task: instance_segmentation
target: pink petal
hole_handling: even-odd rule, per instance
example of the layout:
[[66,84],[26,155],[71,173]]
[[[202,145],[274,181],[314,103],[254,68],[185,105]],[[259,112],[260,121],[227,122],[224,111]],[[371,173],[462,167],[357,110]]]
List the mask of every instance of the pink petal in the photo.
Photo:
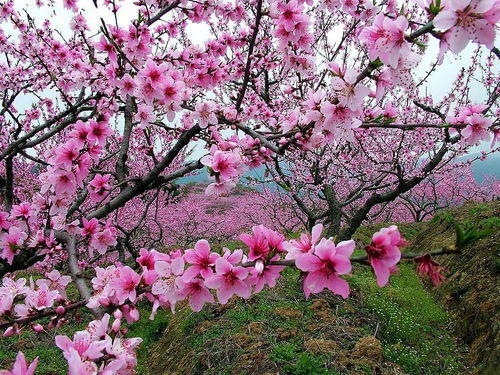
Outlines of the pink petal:
[[330,258],[332,254],[335,254],[335,247],[334,243],[330,240],[325,238],[323,238],[315,248],[314,253],[316,256],[323,260],[326,260]]
[[208,256],[210,252],[210,246],[207,240],[199,240],[195,245],[195,249],[198,253],[200,256],[204,257],[208,257]]
[[175,275],[179,275],[183,273],[184,269],[184,259],[181,257],[180,257],[173,260],[172,263],[171,268],[172,266],[172,271]]
[[340,275],[344,275],[350,273],[352,269],[351,263],[349,259],[345,257],[339,256],[335,256],[331,259],[334,261],[335,267],[336,272]]
[[240,280],[236,280],[234,283],[234,290],[235,294],[242,298],[247,299],[249,298],[251,294],[250,289],[247,284]]
[[323,263],[319,258],[312,254],[308,253],[304,254],[298,254],[295,259],[295,264],[297,268],[301,270],[306,272],[310,272],[318,270],[321,268]]
[[226,304],[228,302],[229,298],[231,298],[234,293],[234,288],[231,284],[223,283],[219,289],[217,289],[217,297],[219,301],[222,305]]
[[341,255],[347,258],[351,256],[354,250],[355,246],[355,241],[353,240],[349,240],[347,241],[343,241],[337,244],[336,247],[336,253],[337,255]]
[[321,271],[314,271],[316,272],[309,273],[304,282],[308,289],[309,290],[313,293],[318,293],[320,292],[325,288],[327,279],[325,272]]
[[216,273],[220,275],[225,274],[231,271],[232,267],[231,263],[227,262],[229,261],[223,258],[218,258],[215,264],[216,272]]
[[449,49],[455,54],[460,53],[467,45],[470,39],[469,33],[464,29],[460,27],[454,27],[450,32],[450,36],[448,37]]
[[233,274],[239,279],[241,280],[246,279],[249,273],[249,270],[243,267],[234,267],[232,270]]
[[200,267],[196,265],[195,265],[186,269],[186,270],[182,276],[182,281],[186,282],[186,283],[190,281],[196,277],[200,272]]
[[382,262],[377,259],[371,259],[371,264],[377,279],[377,284],[381,287],[385,286],[388,283],[390,274],[390,269],[383,264]]
[[326,285],[329,290],[345,299],[349,296],[350,291],[349,284],[344,280],[337,276],[333,275],[327,281]]
[[224,277],[222,276],[215,276],[208,279],[206,279],[204,283],[206,287],[213,289],[215,289],[219,288],[223,285],[224,281]]
[[443,10],[434,18],[433,23],[436,28],[443,30],[447,30],[451,28],[455,25],[457,21],[457,17],[456,13],[450,10]]
[[322,233],[323,229],[323,225],[321,224],[316,224],[312,229],[311,236],[312,234],[311,241],[314,245],[319,239]]

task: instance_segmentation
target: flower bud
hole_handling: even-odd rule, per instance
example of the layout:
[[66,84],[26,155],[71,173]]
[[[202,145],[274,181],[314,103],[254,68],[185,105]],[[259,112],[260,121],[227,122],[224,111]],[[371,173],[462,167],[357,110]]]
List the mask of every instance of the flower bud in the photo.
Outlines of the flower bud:
[[56,311],[57,314],[61,315],[65,313],[65,308],[62,306],[58,306],[55,311]]
[[14,335],[16,335],[20,333],[18,328],[17,325],[13,325],[13,326],[8,327],[5,331],[3,335],[5,337],[10,337]]
[[121,319],[115,319],[115,320],[112,325],[111,329],[113,330],[111,331],[118,332],[120,329],[121,323]]
[[36,332],[42,332],[44,329],[42,325],[38,324],[34,324],[33,326],[32,324],[32,329]]

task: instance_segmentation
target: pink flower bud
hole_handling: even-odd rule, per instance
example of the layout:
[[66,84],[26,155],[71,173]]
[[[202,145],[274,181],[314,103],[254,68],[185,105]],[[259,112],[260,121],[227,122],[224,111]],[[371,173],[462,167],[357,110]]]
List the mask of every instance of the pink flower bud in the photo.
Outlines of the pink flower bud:
[[11,326],[6,329],[3,335],[5,337],[10,337],[14,335],[16,335],[20,333],[18,328],[16,327],[18,326]]
[[123,314],[121,310],[118,309],[114,311],[113,315],[116,319],[120,319],[123,315]]
[[112,325],[111,329],[113,330],[111,331],[118,332],[120,329],[121,323],[121,319],[115,319],[115,320]]
[[259,261],[256,261],[255,267],[256,271],[260,274],[263,272],[264,268],[264,264],[261,260],[257,260]]
[[139,312],[136,308],[132,308],[130,311],[130,318],[134,320],[132,321],[137,321],[139,318]]
[[58,322],[58,318],[56,317],[52,318],[49,322],[47,326],[49,328],[47,329],[51,329],[55,328]]
[[61,315],[65,313],[65,308],[62,306],[58,306],[55,311],[56,311],[57,314]]
[[33,326],[32,324],[32,329],[36,332],[42,332],[44,329],[42,325],[38,324],[34,324]]

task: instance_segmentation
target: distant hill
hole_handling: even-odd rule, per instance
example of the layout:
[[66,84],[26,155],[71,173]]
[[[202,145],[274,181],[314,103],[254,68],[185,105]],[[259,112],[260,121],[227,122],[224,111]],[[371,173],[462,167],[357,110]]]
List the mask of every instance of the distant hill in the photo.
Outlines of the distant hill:
[[[500,153],[496,153],[489,156],[486,160],[482,161],[475,161],[472,165],[472,170],[477,181],[480,182],[482,181],[485,175],[491,175],[495,176],[500,180]],[[467,159],[479,156],[481,154],[472,154],[469,156],[461,158],[463,160],[467,160]]]
[[[500,179],[500,153],[494,153],[496,154],[489,155],[487,159],[483,161],[479,160],[474,162],[472,165],[472,170],[477,181],[480,182],[483,180],[485,175],[492,175]],[[209,181],[208,175],[205,169],[200,173],[190,176],[184,177],[178,180],[179,183],[200,183]],[[244,174],[243,177],[251,177],[263,180],[264,178],[265,167],[256,168]],[[480,153],[474,153],[460,158],[457,160],[463,161],[480,156]],[[274,184],[267,183],[268,186]],[[243,178],[241,182],[245,182]]]

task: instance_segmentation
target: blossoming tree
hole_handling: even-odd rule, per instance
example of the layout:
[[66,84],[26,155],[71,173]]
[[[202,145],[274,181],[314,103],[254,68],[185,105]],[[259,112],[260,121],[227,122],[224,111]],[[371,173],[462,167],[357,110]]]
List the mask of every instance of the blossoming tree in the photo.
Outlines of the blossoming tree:
[[[192,249],[165,253],[135,246],[130,240],[139,223],[155,214],[154,206],[168,204],[175,192],[174,180],[206,167],[212,180],[205,193],[218,196],[232,189],[244,171],[292,154],[324,153],[325,160],[340,160],[355,172],[379,148],[398,151],[397,160],[429,154],[416,176],[401,177],[396,163],[380,173],[396,174],[403,189],[429,175],[439,164],[481,140],[496,140],[500,127],[494,117],[499,90],[494,65],[500,54],[494,43],[500,5],[499,0],[425,0],[414,2],[358,0],[252,0],[248,1],[178,0],[94,0],[95,8],[111,16],[96,20],[96,10],[84,12],[82,0],[27,0],[31,8],[23,11],[18,0],[1,0],[0,5],[1,98],[0,117],[0,168],[3,210],[0,214],[1,248],[0,326],[8,337],[29,328],[38,331],[66,323],[69,312],[88,307],[97,318],[72,338],[57,336],[55,342],[67,358],[70,374],[132,374],[140,338],[126,338],[124,326],[138,319],[137,301],[150,300],[154,314],[159,307],[174,309],[177,302],[185,301],[197,312],[207,303],[225,303],[234,295],[245,298],[275,284],[284,266],[295,266],[303,272],[305,296],[327,289],[346,299],[350,287],[342,276],[350,273],[352,261],[371,265],[380,286],[386,285],[400,258],[418,259],[419,269],[439,281],[439,266],[427,256],[399,252],[405,242],[396,227],[385,228],[374,234],[365,256],[352,257],[356,243],[347,237],[336,245],[331,238],[322,238],[321,224],[296,240],[287,241],[281,234],[258,224],[240,237],[248,250],[213,252],[208,242],[200,239]],[[433,103],[431,96],[420,97],[413,84],[415,69],[424,56],[439,62],[449,54],[460,54],[469,42],[477,46],[472,68],[453,86],[444,106]],[[482,81],[488,96],[484,103],[474,103],[466,93],[473,79]],[[33,374],[37,361],[28,365],[20,353],[10,374]],[[437,250],[433,254],[454,253],[477,236],[470,232],[460,235],[456,246]],[[200,46],[193,45],[189,37],[195,24],[205,25],[206,41]],[[16,276],[16,272],[31,267],[44,276],[34,282]],[[121,255],[116,262],[95,268],[95,261],[115,251]],[[70,301],[64,290],[72,281],[81,297]],[[72,15],[67,28],[61,26],[67,18],[59,16],[61,3]],[[399,122],[386,108],[391,100],[400,111]],[[32,10],[37,5],[48,15],[39,21]],[[440,52],[424,48],[433,40],[439,40]],[[49,317],[49,323],[44,328],[37,319]],[[371,148],[362,151],[357,140]],[[431,69],[424,82],[434,79]],[[408,135],[409,129],[425,129]],[[434,144],[422,147],[422,139]],[[206,154],[195,157],[200,148]]]

